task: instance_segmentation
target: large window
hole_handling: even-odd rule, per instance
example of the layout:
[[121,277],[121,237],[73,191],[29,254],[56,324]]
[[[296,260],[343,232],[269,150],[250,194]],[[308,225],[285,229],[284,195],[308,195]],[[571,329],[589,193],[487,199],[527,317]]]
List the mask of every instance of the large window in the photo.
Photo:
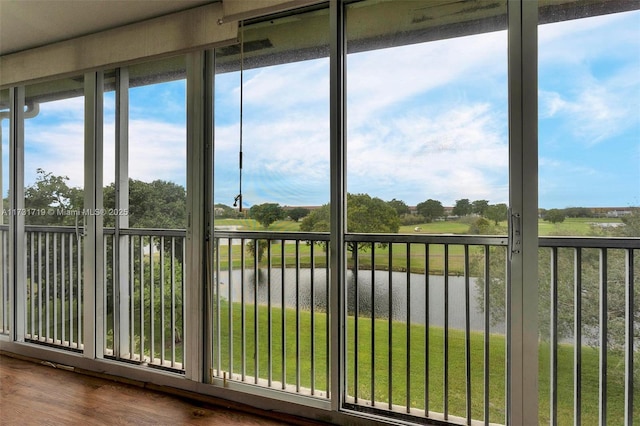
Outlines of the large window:
[[[594,16],[558,22],[561,14],[543,14],[540,18],[550,23],[539,26],[539,193],[541,245],[539,263],[539,319],[541,340],[540,387],[540,419],[545,422],[552,417],[568,422],[573,421],[576,406],[583,424],[602,422],[621,425],[625,420],[625,368],[625,353],[631,344],[636,366],[631,374],[638,379],[638,338],[640,334],[640,310],[638,240],[626,242],[627,247],[636,249],[602,249],[595,240],[574,243],[575,247],[555,248],[549,236],[607,237],[640,238],[640,11]],[[627,311],[626,289],[634,280],[636,284],[635,310]],[[631,315],[633,334],[630,343],[625,335],[625,320]],[[637,408],[633,419],[639,421]],[[607,1],[597,6],[608,7]]]
[[[506,234],[508,191],[507,34],[505,28],[506,4],[503,0],[481,8],[470,7],[454,14],[453,6],[426,1],[366,1],[347,5],[347,113],[347,233],[380,233],[376,240],[355,237],[347,239],[347,333],[346,377],[348,401],[359,407],[401,411],[431,417],[430,411],[444,415],[504,422],[504,393],[493,387],[504,386],[504,365],[497,361],[505,355],[504,316],[488,324],[483,314],[485,260],[501,267],[491,271],[504,282],[504,247],[483,247],[452,243],[448,237],[420,240],[432,234]],[[499,333],[490,341],[492,358],[485,365],[482,357],[483,331]],[[465,361],[465,337],[476,355],[470,360],[472,377],[456,366]],[[492,296],[504,306],[504,285],[492,287]],[[490,373],[492,394],[483,396],[482,383]]]
[[[184,370],[184,266],[186,215],[186,65],[184,56],[140,64],[120,70],[115,94],[107,93],[105,98],[120,108],[119,137],[105,146],[105,182],[104,203],[106,212],[113,211],[108,220],[105,232],[106,305],[105,355],[178,371]],[[107,130],[113,123],[106,123]]]
[[[212,248],[214,285],[213,312],[213,377],[247,382],[324,398],[328,398],[329,376],[328,349],[328,247],[330,178],[329,153],[329,106],[328,9],[321,9],[283,18],[242,25],[240,29],[240,45],[216,50],[215,103],[214,225],[216,238]],[[294,231],[316,232],[313,236],[302,237]],[[268,234],[267,230],[286,234]]]
[[83,301],[84,287],[83,272],[84,258],[82,250],[85,230],[84,199],[84,131],[84,85],[82,76],[25,87],[24,156],[24,209],[16,210],[15,214],[23,215],[26,226],[26,338],[37,341],[79,350],[83,345]]

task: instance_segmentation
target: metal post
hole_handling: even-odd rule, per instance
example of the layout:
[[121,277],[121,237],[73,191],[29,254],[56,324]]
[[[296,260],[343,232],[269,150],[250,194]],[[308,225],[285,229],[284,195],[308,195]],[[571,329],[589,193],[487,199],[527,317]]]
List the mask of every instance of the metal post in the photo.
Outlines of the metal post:
[[331,376],[328,386],[333,411],[338,411],[342,404],[344,385],[345,299],[346,295],[345,282],[345,246],[344,235],[346,231],[346,188],[345,101],[345,75],[346,47],[344,5],[343,0],[331,0],[330,6],[330,138],[331,204],[330,274],[328,317],[330,332],[330,353],[329,360]]
[[[538,289],[537,278],[537,218],[538,214],[537,165],[537,24],[538,2],[519,0],[508,0],[508,29],[509,141],[509,195],[512,220],[511,224],[507,292],[507,425],[538,424],[538,395],[537,391],[538,339],[537,308]],[[516,224],[520,234],[515,238]]]
[[186,378],[202,383],[204,369],[203,342],[204,302],[204,260],[206,211],[210,210],[205,204],[207,198],[204,192],[206,185],[203,184],[205,180],[206,148],[207,123],[211,123],[211,117],[206,117],[206,112],[211,110],[205,106],[205,52],[194,52],[186,55],[187,71],[187,207],[186,256],[184,260],[184,282],[190,284],[184,287],[183,309],[187,314],[184,319],[185,333],[184,347],[189,349],[184,356]]
[[[83,321],[84,333],[82,337],[85,357],[92,358],[100,358],[104,355],[103,347],[105,338],[103,318],[105,314],[103,300],[105,296],[103,289],[104,273],[102,259],[104,255],[103,234],[103,218],[101,214],[90,214],[85,216],[87,226],[83,250],[84,254],[83,277],[84,293],[81,297],[80,288],[78,292],[78,301],[83,300]],[[84,210],[94,213],[103,208],[103,72],[91,72],[85,74],[84,81],[85,105],[84,176]]]
[[[9,226],[9,283],[10,300],[13,304],[11,322],[9,326],[14,340],[20,342],[24,341],[26,330],[26,304],[27,300],[26,287],[26,261],[24,221],[24,215],[11,215]],[[10,89],[11,116],[10,125],[10,208],[14,212],[24,208],[24,116],[25,94],[24,86]]]
[[129,236],[119,234],[121,230],[129,227],[128,211],[129,207],[129,182],[128,171],[129,151],[128,147],[129,125],[129,72],[127,67],[116,69],[116,85],[115,138],[115,207],[116,211],[115,222],[115,233],[113,245],[113,254],[116,261],[116,266],[113,272],[114,286],[114,305],[116,309],[116,316],[114,316],[114,348],[116,357],[122,357],[134,350],[130,345],[130,330],[129,297],[130,293],[129,270],[130,265],[129,254]]

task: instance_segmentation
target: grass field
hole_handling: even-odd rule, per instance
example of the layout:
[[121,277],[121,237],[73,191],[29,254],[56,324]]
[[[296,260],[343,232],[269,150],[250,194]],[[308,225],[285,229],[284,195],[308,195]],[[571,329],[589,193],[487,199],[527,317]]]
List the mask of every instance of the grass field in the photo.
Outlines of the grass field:
[[[564,222],[553,224],[540,219],[538,223],[539,235],[544,236],[558,235],[565,236],[583,236],[592,235],[594,231],[592,225],[595,223],[621,223],[621,219],[617,218],[567,218]],[[413,225],[401,226],[399,232],[402,234],[464,234],[468,233],[469,227],[468,219],[459,220],[436,222]],[[292,232],[299,231],[300,223],[288,220],[276,222],[266,229],[252,219],[220,219],[215,221],[215,226],[239,226],[241,230],[250,231],[283,231]],[[502,228],[506,230],[507,224],[505,220],[498,225]],[[422,229],[415,231],[416,227]]]
[[[593,235],[594,231],[593,223],[603,222],[620,223],[620,219],[598,219],[570,218],[559,224],[553,224],[539,220],[539,231],[541,236],[559,235],[568,236],[582,236]],[[427,268],[425,254],[425,246],[421,244],[411,244],[410,264],[407,266],[407,244],[395,244],[392,248],[392,270],[403,271],[409,267],[413,273],[423,273]],[[399,232],[405,234],[466,234],[469,229],[468,219],[458,221],[436,222],[401,227]],[[442,274],[444,269],[444,246],[435,244],[429,246],[429,258],[428,271],[433,274]],[[449,247],[449,272],[453,275],[460,275],[464,273],[464,247],[453,245]],[[241,226],[243,230],[265,230],[253,220],[249,219],[236,220],[227,219],[216,222],[216,226]],[[389,247],[376,247],[375,254],[376,269],[387,269],[389,265]],[[287,231],[294,232],[299,229],[299,224],[291,221],[281,221],[273,224],[267,231]],[[284,261],[287,267],[294,267],[296,263],[295,244],[285,244],[285,252]],[[299,249],[300,263],[301,267],[307,267],[311,264],[310,247],[302,242]],[[271,245],[272,255],[272,266],[279,267],[283,262],[280,242]],[[239,243],[232,246],[231,266],[235,269],[240,267],[241,249]],[[360,268],[367,269],[371,267],[372,261],[370,251],[360,251],[359,256]],[[221,245],[220,250],[220,268],[224,270],[229,267],[228,245]],[[316,246],[314,265],[321,267],[325,265],[327,260],[323,249]],[[482,247],[472,246],[469,253],[472,257],[482,255]],[[246,267],[253,268],[253,256],[245,254]],[[506,229],[506,222],[501,222],[497,228]],[[266,268],[266,260],[262,260],[261,266]],[[348,255],[349,266],[352,262],[352,257]],[[421,229],[415,232],[416,227]]]
[[[395,404],[421,409],[425,408],[425,383],[428,390],[429,410],[442,412],[444,399],[443,388],[444,370],[443,347],[443,328],[430,327],[428,349],[425,344],[426,327],[412,323],[408,329],[405,323],[395,321],[391,323],[392,340],[389,342],[389,321],[358,318],[358,341],[355,340],[355,318],[351,315],[347,320],[346,377],[348,394],[366,400],[374,399],[384,408],[390,400]],[[281,309],[272,308],[271,315],[272,336],[270,345],[267,332],[268,316],[267,306],[258,306],[258,350],[255,346],[254,309],[252,304],[246,308],[245,361],[244,367],[247,376],[254,376],[257,367],[259,378],[268,379],[270,370],[272,381],[295,384],[299,368],[299,386],[325,392],[327,387],[326,318],[325,313],[315,313],[312,328],[310,311],[300,311],[299,335],[296,334],[296,314],[294,309],[285,309],[284,335]],[[448,402],[450,415],[465,416],[465,395],[466,389],[464,335],[463,331],[449,330]],[[490,335],[489,401],[491,421],[504,424],[505,338],[501,335]],[[233,347],[229,346],[229,313],[227,304],[221,305],[221,370],[242,374],[242,358],[241,307],[235,302],[232,309],[233,327]],[[598,351],[584,346],[582,362],[582,424],[598,424]],[[573,424],[573,346],[563,344],[558,347],[558,413],[560,424]],[[610,352],[608,362],[608,424],[622,424],[624,417],[624,364],[621,354]],[[471,394],[473,418],[483,419],[484,396],[483,333],[472,332],[470,337],[471,359]],[[549,344],[541,343],[539,347],[539,385],[540,423],[549,423]],[[371,328],[375,329],[375,354],[371,349]],[[300,341],[300,364],[297,364],[295,341]],[[410,351],[406,351],[407,331],[411,337]],[[428,378],[425,372],[425,355],[428,351]],[[640,422],[640,410],[635,410],[634,421]],[[640,385],[636,380],[635,393],[640,392]],[[311,341],[313,336],[315,344],[312,352]],[[356,359],[358,373],[356,386]],[[232,357],[234,366],[228,365]]]

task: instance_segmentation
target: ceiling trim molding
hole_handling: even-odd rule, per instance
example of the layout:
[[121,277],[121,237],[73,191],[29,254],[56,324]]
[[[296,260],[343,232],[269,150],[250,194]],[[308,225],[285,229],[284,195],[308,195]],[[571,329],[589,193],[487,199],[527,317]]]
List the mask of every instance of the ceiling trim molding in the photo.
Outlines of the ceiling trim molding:
[[276,13],[283,12],[293,9],[305,7],[327,2],[327,0],[223,0],[223,16],[219,21],[220,24],[225,23],[242,21]]
[[213,3],[207,5],[163,16],[44,46],[11,54],[0,56],[0,87],[4,87],[36,81],[56,76],[76,75],[93,69],[101,69],[164,56],[237,43],[238,21],[219,23],[224,15],[222,3]]

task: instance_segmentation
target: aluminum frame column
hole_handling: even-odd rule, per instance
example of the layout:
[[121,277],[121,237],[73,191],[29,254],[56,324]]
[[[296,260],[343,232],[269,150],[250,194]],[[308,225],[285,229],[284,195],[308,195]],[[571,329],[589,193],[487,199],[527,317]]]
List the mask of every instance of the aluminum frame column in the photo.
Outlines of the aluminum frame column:
[[104,290],[104,271],[103,262],[104,252],[103,217],[99,210],[103,208],[103,72],[85,73],[84,80],[85,108],[84,173],[84,217],[86,224],[83,253],[83,324],[84,328],[83,333],[84,356],[90,358],[102,358],[104,354],[105,327]]
[[344,235],[346,231],[346,146],[345,142],[346,110],[345,106],[346,84],[345,76],[346,54],[346,46],[344,4],[343,0],[331,0],[330,5],[330,166],[331,175],[330,182],[330,276],[329,295],[330,301],[328,318],[330,325],[330,382],[329,386],[332,410],[339,411],[344,401],[345,341],[346,330],[345,325],[346,316],[345,311],[346,288],[345,271],[345,244]]
[[538,242],[538,191],[537,54],[537,25],[538,1],[508,0],[508,38],[509,130],[509,164],[510,234],[507,292],[507,399],[507,425],[538,424],[538,330],[537,317],[538,295],[537,272]]
[[[115,234],[113,244],[113,254],[116,261],[116,270],[113,274],[114,286],[117,290],[114,294],[116,313],[114,324],[114,349],[116,357],[122,357],[131,352],[130,343],[130,324],[129,299],[131,284],[129,280],[129,235],[121,235],[120,231],[129,227],[129,218],[127,214],[115,214]],[[127,67],[116,69],[115,85],[116,83],[115,96],[116,107],[115,114],[115,210],[119,213],[129,209],[129,98],[129,72]]]
[[[12,313],[9,326],[13,340],[24,343],[26,330],[26,268],[25,235],[25,215],[14,214],[10,216],[9,229],[9,288]],[[10,158],[9,169],[10,208],[12,212],[21,211],[24,207],[24,116],[25,94],[24,86],[10,88],[10,106],[11,110],[9,142],[10,146],[9,152]]]
[[205,117],[205,77],[204,73],[205,57],[204,51],[186,54],[187,76],[187,216],[185,272],[185,294],[184,298],[186,317],[184,318],[185,330],[184,353],[186,378],[198,382],[203,382],[204,364],[204,308],[206,303],[204,285],[205,255],[204,257],[206,211],[205,180],[206,146],[205,148],[206,123],[212,122]]

